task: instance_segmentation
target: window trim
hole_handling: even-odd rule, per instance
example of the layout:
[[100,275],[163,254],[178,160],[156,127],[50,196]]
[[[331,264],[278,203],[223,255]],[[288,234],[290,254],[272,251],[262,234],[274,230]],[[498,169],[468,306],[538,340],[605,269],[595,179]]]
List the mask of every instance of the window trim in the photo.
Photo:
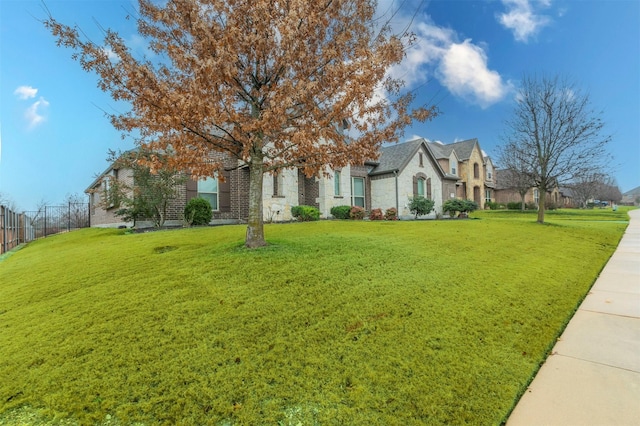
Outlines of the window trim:
[[334,196],[338,197],[342,196],[341,185],[341,171],[339,170],[335,170],[334,173]]
[[[356,202],[356,198],[361,199],[363,205],[361,207],[366,209],[366,182],[364,177],[355,176],[351,178],[351,200],[352,206],[357,206]],[[354,182],[357,180],[362,180],[362,195],[355,195],[355,186]]]
[[[202,198],[200,194],[215,194],[216,205],[212,207],[212,211],[216,212],[220,212],[220,183],[216,174],[214,177],[209,177],[202,179],[197,180],[196,191],[196,196]],[[215,181],[216,186],[215,187],[216,191],[214,192],[205,191],[201,191],[200,186],[201,182],[203,183],[209,181],[207,180],[211,180]],[[206,199],[209,201],[211,200]]]

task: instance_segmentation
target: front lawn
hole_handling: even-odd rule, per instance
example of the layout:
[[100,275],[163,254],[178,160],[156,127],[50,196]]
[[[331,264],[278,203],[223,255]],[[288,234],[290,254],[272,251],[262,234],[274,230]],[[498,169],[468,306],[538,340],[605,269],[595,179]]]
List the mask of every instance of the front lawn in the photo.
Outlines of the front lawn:
[[245,227],[234,226],[129,234],[121,230],[88,229],[39,240],[0,261],[0,423],[22,407],[38,419],[91,424],[243,425],[248,424],[314,425],[337,424],[499,424],[503,422],[615,248],[627,224],[616,221],[565,220],[561,212],[547,225],[536,225],[534,217],[477,212],[478,220],[374,222],[329,221],[266,226],[270,247],[252,252],[241,248]]

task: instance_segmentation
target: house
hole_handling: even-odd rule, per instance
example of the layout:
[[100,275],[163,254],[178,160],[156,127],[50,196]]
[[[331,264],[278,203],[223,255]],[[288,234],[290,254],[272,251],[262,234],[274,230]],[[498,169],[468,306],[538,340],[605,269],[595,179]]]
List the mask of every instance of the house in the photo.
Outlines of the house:
[[[505,169],[495,170],[496,181],[495,190],[495,202],[505,204],[515,202],[521,203],[522,199],[520,192],[517,176],[513,171]],[[573,194],[570,188],[556,186],[551,190],[547,191],[546,198],[547,207],[553,206],[558,207],[574,207]],[[522,188],[525,204],[533,204],[538,205],[540,196],[539,189],[532,186],[524,185]]]
[[[263,216],[266,222],[292,220],[291,207],[299,205],[310,205],[319,208],[322,217],[331,218],[331,208],[340,205],[360,206],[369,211],[374,208],[387,209],[395,206],[400,217],[411,217],[408,204],[412,197],[423,196],[433,200],[435,211],[429,216],[434,217],[441,212],[443,203],[448,199],[466,197],[469,187],[481,206],[483,201],[481,196],[493,181],[491,160],[482,156],[477,139],[447,145],[432,143],[420,138],[408,142],[382,147],[378,160],[327,171],[322,175],[309,178],[299,169],[285,169],[273,174],[266,174],[263,183]],[[202,197],[209,201],[213,210],[213,223],[240,223],[246,221],[248,214],[249,169],[226,154],[212,153],[211,158],[223,162],[225,170],[220,177],[195,180],[190,179],[176,190],[176,198],[169,204],[166,225],[181,225],[184,207],[191,198]],[[111,185],[121,183],[131,187],[135,184],[132,170],[112,165],[85,190],[90,196],[91,222],[94,226],[114,226],[129,225],[114,214],[118,206],[105,204],[102,198]],[[143,222],[139,226],[148,225]]]
[[435,218],[436,212],[442,212],[442,204],[455,193],[457,176],[450,173],[445,172],[427,141],[423,139],[418,139],[382,148],[378,163],[368,174],[370,180],[372,206],[384,209],[395,207],[400,217],[411,215],[408,205],[411,198],[421,196],[434,201],[434,211],[429,215]]
[[[484,208],[485,201],[489,194],[488,201],[494,200],[492,192],[486,193],[485,191],[487,182],[485,177],[486,173],[486,157],[480,147],[478,140],[475,138],[449,144],[443,144],[435,142],[428,143],[437,153],[439,160],[453,171],[452,167],[456,167],[456,174],[459,178],[456,188],[456,198],[465,199],[470,199],[476,202],[480,208]],[[493,175],[493,165],[490,163],[490,171]],[[493,184],[493,176],[488,183]],[[451,156],[455,151],[455,157]],[[454,163],[457,158],[457,165]]]

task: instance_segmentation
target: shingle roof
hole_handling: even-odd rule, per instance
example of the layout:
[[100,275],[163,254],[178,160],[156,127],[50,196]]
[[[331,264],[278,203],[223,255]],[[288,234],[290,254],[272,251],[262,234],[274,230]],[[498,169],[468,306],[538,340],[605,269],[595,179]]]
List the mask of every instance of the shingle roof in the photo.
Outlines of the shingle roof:
[[410,141],[381,148],[377,167],[372,170],[370,174],[373,175],[388,173],[398,170],[402,170],[415,154],[419,147],[424,143],[424,139],[417,139]]
[[451,149],[455,149],[457,155],[460,160],[468,160],[470,157],[474,147],[478,142],[477,138],[467,140],[444,145],[446,147],[450,147]]
[[435,142],[429,142],[428,144],[437,159],[448,159],[450,156],[453,149],[452,145],[447,145]]

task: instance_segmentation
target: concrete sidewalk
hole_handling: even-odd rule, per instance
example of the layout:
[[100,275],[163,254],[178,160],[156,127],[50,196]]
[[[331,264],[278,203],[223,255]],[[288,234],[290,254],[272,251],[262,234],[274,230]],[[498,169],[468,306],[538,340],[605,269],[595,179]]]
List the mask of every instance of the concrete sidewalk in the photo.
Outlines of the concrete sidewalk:
[[567,327],[550,355],[519,402],[507,422],[507,426],[536,425],[640,425],[640,209],[629,212],[631,218],[630,223],[619,245]]

